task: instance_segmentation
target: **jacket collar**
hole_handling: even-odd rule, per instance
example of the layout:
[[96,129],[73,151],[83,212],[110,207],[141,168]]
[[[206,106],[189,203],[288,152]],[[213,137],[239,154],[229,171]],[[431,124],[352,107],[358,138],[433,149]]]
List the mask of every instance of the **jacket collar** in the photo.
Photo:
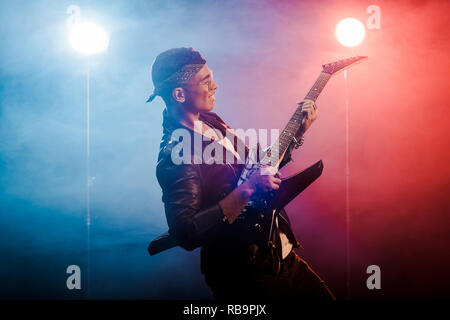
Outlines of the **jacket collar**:
[[[188,129],[189,131],[193,131],[193,130],[183,125],[183,124],[169,116],[167,108],[163,109],[163,124],[162,122],[163,130],[164,135],[168,134],[170,135],[175,129],[182,128]],[[225,125],[219,121],[217,115],[212,112],[206,112],[204,113],[200,113],[199,120],[203,121],[212,127],[220,130],[225,137],[227,130]]]
[[[249,149],[240,138],[233,133],[226,129],[229,128],[224,121],[218,116],[213,112],[206,112],[200,114],[199,119],[204,122],[208,124],[208,125],[221,131],[224,137],[227,133],[232,135],[235,142],[234,145],[235,150],[237,150],[237,141],[245,145],[245,159],[248,155]],[[163,124],[162,122],[163,130],[163,138],[160,144],[165,144],[165,142],[169,141],[171,137],[173,131],[179,128],[183,128],[189,130],[193,135],[198,134],[178,121],[169,116],[167,108],[163,109]],[[237,161],[237,159],[234,160]]]

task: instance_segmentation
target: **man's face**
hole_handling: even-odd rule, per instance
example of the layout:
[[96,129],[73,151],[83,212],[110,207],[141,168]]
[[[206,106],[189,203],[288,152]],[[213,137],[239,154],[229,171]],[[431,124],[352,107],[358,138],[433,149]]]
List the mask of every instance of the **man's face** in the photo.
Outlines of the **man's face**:
[[204,112],[211,111],[214,107],[214,102],[215,100],[214,95],[215,91],[218,87],[217,83],[214,82],[212,72],[206,64],[205,64],[186,85],[183,86],[185,90],[186,94],[186,103],[195,111],[200,112]]

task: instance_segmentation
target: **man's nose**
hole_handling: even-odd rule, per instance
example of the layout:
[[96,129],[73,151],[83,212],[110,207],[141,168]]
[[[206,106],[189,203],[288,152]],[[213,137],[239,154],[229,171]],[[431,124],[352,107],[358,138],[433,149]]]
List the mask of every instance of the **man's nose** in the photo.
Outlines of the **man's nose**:
[[211,91],[212,90],[216,90],[218,88],[218,84],[214,81],[212,81]]

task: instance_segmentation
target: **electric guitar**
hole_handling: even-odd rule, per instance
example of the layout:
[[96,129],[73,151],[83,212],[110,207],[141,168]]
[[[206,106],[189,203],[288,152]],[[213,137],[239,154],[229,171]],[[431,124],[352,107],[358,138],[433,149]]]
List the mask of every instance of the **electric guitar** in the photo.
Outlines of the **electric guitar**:
[[[251,212],[260,212],[261,208],[264,212],[272,211],[272,221],[276,210],[284,207],[300,193],[316,180],[321,175],[323,168],[322,160],[320,160],[306,169],[292,176],[282,179],[279,189],[274,192],[262,194],[256,194],[240,214],[251,214]],[[278,138],[272,147],[259,157],[259,149],[251,149],[246,160],[246,164],[238,181],[238,185],[244,182],[259,169],[267,166],[271,166],[277,169],[284,158],[293,147],[298,144],[299,137],[298,136],[303,119],[302,106],[299,105]],[[305,97],[305,99],[316,101],[329,79],[333,76],[346,69],[367,59],[367,56],[357,56],[350,58],[341,60],[323,65],[321,73],[316,81]],[[167,232],[152,241],[148,247],[148,252],[153,255],[176,246],[177,244],[173,237]]]
[[[294,113],[282,131],[279,137],[271,148],[266,150],[265,154],[259,155],[259,148],[252,148],[246,160],[246,164],[238,182],[239,185],[247,180],[253,174],[258,170],[267,166],[271,166],[277,169],[284,158],[292,149],[292,147],[298,145],[300,139],[299,134],[304,115],[301,110],[302,106],[300,103]],[[323,168],[323,162],[320,160],[308,168],[292,176],[282,179],[280,187],[277,191],[268,193],[255,195],[241,214],[253,209],[273,211],[284,207],[293,199],[313,182],[321,175]],[[304,99],[308,99],[315,102],[331,77],[367,59],[367,56],[357,56],[350,58],[341,60],[323,65],[322,70],[319,76],[312,87],[306,95]]]

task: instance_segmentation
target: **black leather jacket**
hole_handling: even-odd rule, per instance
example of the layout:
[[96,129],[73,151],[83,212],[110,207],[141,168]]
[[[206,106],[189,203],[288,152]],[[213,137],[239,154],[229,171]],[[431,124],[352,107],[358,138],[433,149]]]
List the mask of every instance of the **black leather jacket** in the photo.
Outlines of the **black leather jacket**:
[[[201,246],[201,271],[205,274],[217,274],[229,269],[232,264],[234,270],[238,266],[242,267],[255,268],[269,254],[270,250],[267,246],[269,231],[272,227],[273,238],[276,248],[271,248],[278,253],[278,259],[281,254],[281,247],[276,226],[269,215],[248,215],[242,214],[231,224],[224,220],[224,215],[218,202],[228,195],[236,186],[244,164],[174,164],[171,158],[172,150],[180,142],[171,140],[171,136],[174,130],[179,128],[188,129],[192,137],[198,134],[169,118],[165,110],[163,124],[163,134],[156,172],[158,181],[162,189],[165,212],[170,234],[176,239],[177,244],[187,250],[192,250]],[[294,247],[300,247],[291,228],[289,218],[284,210],[279,210],[278,228],[285,233]],[[225,135],[230,129],[221,118],[214,113],[208,112],[200,115],[200,119],[211,126],[220,130]],[[204,141],[202,144],[204,148],[213,141]],[[289,155],[282,165],[290,160],[290,151]],[[246,146],[246,154],[249,152]]]

